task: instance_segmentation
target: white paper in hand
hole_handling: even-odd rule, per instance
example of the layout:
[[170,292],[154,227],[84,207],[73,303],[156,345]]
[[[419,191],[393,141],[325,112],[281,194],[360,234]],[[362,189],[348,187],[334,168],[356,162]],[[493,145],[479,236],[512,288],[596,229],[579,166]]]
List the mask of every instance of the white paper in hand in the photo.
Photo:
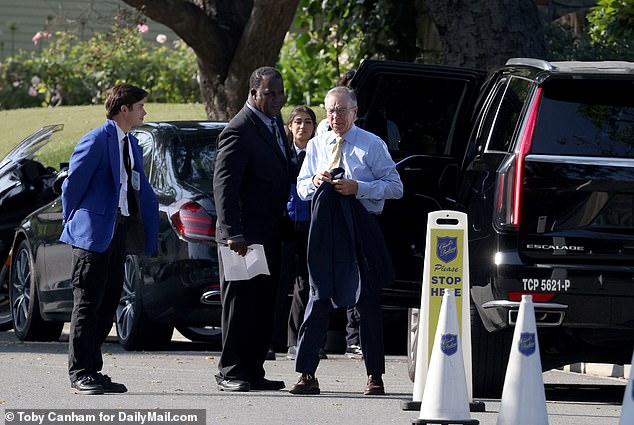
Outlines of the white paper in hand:
[[247,254],[243,257],[232,251],[225,245],[220,245],[220,252],[224,270],[225,280],[229,281],[242,280],[247,280],[260,274],[270,275],[263,245],[259,244],[248,245]]

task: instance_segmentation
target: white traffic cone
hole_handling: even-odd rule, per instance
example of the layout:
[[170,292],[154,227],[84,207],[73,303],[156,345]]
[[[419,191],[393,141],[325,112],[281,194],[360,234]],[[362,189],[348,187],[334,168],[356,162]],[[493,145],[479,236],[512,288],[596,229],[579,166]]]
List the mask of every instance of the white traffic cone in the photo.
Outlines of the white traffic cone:
[[532,296],[528,295],[522,295],[517,321],[513,336],[509,360],[503,388],[500,411],[496,425],[547,425],[548,421],[540,355]]
[[[619,425],[630,425],[634,424],[634,369],[630,368],[630,375],[625,390],[622,406],[622,410]],[[634,365],[634,352],[632,358],[630,365]]]
[[453,289],[445,289],[441,306],[429,367],[422,398],[419,419],[415,419],[412,424],[479,424],[479,421],[471,419],[470,414],[469,399],[457,315],[455,296]]

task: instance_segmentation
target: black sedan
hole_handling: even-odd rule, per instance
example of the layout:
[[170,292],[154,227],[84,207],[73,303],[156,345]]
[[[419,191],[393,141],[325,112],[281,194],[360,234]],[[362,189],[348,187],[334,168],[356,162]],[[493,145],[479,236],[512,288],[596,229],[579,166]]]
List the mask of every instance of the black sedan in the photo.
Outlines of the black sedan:
[[[174,328],[191,340],[211,341],[218,338],[220,326],[220,303],[217,254],[215,239],[215,207],[211,196],[215,154],[215,139],[226,124],[219,122],[163,122],[146,124],[133,131],[142,147],[145,171],[158,197],[160,219],[157,252],[148,257],[127,255],[124,286],[115,321],[119,342],[127,349],[141,349],[160,345],[169,341]],[[59,338],[64,322],[69,321],[72,308],[71,269],[71,247],[58,241],[61,230],[62,209],[60,197],[31,213],[19,224],[11,247],[12,251],[9,279],[9,299],[15,335],[22,340],[55,340]],[[58,192],[66,172],[62,166],[50,186]],[[57,125],[54,132],[62,129]]]

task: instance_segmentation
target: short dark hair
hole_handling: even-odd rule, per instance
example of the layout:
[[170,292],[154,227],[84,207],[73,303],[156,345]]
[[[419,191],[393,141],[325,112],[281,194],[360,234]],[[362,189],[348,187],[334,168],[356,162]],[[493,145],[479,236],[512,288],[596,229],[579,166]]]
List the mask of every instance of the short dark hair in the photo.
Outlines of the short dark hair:
[[265,76],[272,76],[277,79],[282,79],[281,73],[275,68],[269,66],[266,66],[255,69],[252,73],[250,77],[249,84],[249,90],[253,89],[258,90],[261,86],[262,81]]
[[356,72],[355,70],[350,70],[345,73],[336,81],[335,86],[344,86],[348,87],[351,81],[354,77]]
[[135,103],[144,99],[148,96],[148,92],[143,89],[127,83],[120,83],[113,87],[108,92],[105,103],[106,115],[107,119],[111,119],[119,113],[123,105],[130,107]]

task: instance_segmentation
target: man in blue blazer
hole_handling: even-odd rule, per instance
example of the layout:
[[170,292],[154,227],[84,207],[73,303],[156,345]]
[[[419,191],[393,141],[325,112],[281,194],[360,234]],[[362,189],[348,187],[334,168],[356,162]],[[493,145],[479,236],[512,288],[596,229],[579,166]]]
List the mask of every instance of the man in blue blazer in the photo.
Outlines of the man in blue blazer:
[[150,255],[156,249],[158,226],[158,205],[156,197],[143,171],[142,151],[136,139],[128,133],[131,128],[142,124],[145,114],[144,103],[148,93],[144,90],[124,82],[111,89],[105,103],[107,121],[84,136],[76,146],[70,159],[68,176],[62,187],[63,222],[64,226],[60,240],[71,245],[73,254],[72,277],[74,304],[71,318],[68,365],[72,392],[79,394],[102,394],[108,392],[122,393],[127,391],[125,385],[115,382],[100,372],[103,366],[101,346],[110,331],[123,286],[125,256],[127,252]]

